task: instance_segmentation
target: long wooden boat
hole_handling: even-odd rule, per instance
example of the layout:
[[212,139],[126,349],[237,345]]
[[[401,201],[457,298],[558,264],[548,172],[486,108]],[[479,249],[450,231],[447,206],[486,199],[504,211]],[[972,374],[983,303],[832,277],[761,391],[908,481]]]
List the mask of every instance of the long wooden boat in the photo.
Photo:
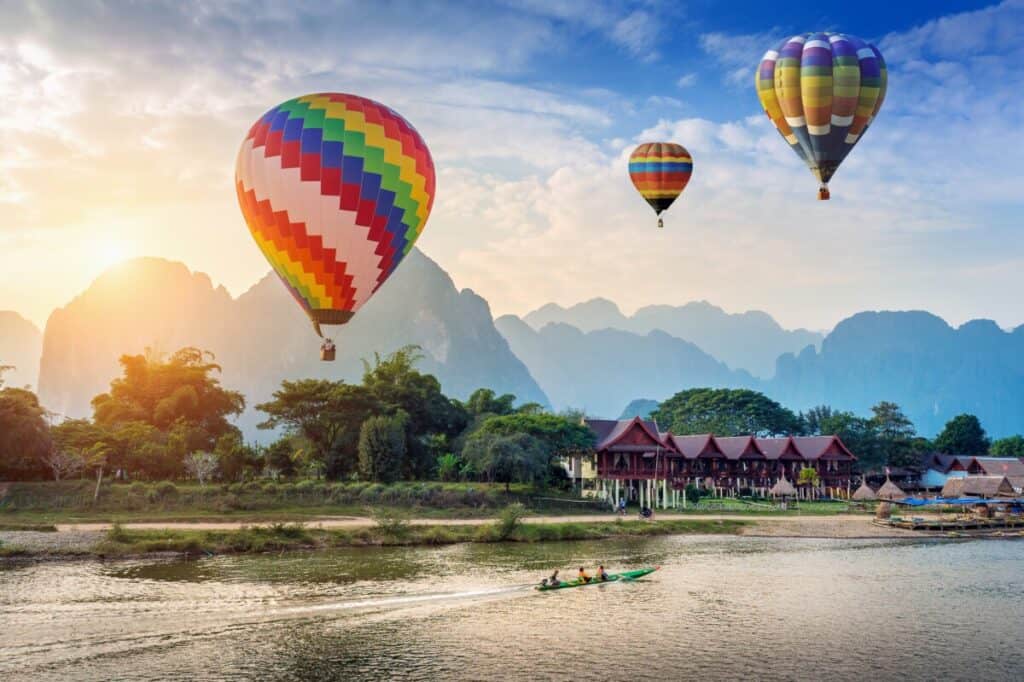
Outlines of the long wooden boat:
[[661,567],[657,566],[611,574],[608,574],[608,579],[604,581],[599,580],[593,576],[589,582],[584,582],[579,579],[561,582],[557,585],[539,585],[534,588],[540,591],[545,591],[604,584],[611,582],[637,579],[652,573]]

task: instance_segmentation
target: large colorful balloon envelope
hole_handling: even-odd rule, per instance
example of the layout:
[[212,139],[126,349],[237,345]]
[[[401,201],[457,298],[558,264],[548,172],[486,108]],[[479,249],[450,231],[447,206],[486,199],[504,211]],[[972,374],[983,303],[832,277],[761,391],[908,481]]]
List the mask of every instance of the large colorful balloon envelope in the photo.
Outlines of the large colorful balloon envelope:
[[791,37],[764,55],[755,78],[758,95],[766,114],[791,147],[807,164],[820,183],[819,199],[829,199],[828,183],[842,162],[868,129],[883,103],[887,86],[887,72],[883,56],[876,47],[852,35],[837,33],[810,33]]
[[351,94],[316,93],[289,100],[267,111],[249,130],[238,153],[235,178],[238,201],[251,234],[281,281],[309,317],[318,336],[322,326],[347,323],[398,267],[424,229],[432,206],[435,188],[435,173],[430,152],[418,132],[400,115],[378,102]]
[[662,212],[668,209],[685,188],[692,174],[692,159],[688,151],[680,145],[666,142],[655,142],[638,145],[629,158],[629,175],[635,187],[658,215],[658,228],[663,227]]

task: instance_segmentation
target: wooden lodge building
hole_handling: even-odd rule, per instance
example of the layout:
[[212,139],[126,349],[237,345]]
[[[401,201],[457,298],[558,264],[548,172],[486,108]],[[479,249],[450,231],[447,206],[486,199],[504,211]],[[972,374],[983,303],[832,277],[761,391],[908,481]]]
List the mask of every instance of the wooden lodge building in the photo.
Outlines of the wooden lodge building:
[[585,423],[595,435],[593,478],[597,497],[608,500],[628,499],[650,507],[676,507],[681,499],[681,493],[689,484],[721,496],[754,493],[764,495],[782,478],[796,484],[801,469],[810,467],[817,471],[820,484],[816,489],[797,485],[799,496],[814,497],[824,495],[848,497],[853,483],[853,466],[857,459],[837,436],[757,438],[751,436],[717,437],[711,434],[681,436],[660,432],[655,422],[638,418],[621,420],[586,419]]

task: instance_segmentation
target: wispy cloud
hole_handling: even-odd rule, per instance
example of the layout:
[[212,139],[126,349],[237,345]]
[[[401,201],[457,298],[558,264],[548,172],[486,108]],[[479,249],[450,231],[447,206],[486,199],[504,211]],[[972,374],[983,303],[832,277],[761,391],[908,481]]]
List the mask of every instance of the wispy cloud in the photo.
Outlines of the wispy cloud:
[[676,87],[683,89],[691,87],[697,83],[698,77],[696,73],[691,72],[683,75],[678,78],[676,82]]
[[703,51],[713,57],[725,70],[724,80],[734,85],[745,85],[752,81],[754,72],[760,59],[767,50],[776,47],[783,37],[779,31],[771,31],[762,33],[740,34],[717,32],[704,33],[700,37],[700,44]]

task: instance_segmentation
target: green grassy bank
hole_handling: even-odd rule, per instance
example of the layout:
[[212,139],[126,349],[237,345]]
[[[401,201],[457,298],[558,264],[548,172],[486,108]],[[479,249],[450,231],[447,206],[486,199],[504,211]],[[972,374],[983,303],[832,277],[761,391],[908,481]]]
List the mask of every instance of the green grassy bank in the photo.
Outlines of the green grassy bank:
[[421,482],[402,482],[389,485],[358,482],[347,483],[310,480],[291,482],[257,481],[244,483],[199,485],[193,483],[155,482],[112,483],[102,486],[99,498],[94,501],[95,483],[87,480],[59,482],[11,483],[0,496],[0,523],[49,523],[83,521],[188,521],[217,520],[250,522],[269,521],[301,521],[321,516],[364,515],[367,507],[380,507],[407,510],[422,518],[457,518],[486,517],[512,503],[521,503],[532,513],[553,514],[607,512],[602,506],[559,491],[536,491],[526,485],[513,485],[508,493],[501,484]]

